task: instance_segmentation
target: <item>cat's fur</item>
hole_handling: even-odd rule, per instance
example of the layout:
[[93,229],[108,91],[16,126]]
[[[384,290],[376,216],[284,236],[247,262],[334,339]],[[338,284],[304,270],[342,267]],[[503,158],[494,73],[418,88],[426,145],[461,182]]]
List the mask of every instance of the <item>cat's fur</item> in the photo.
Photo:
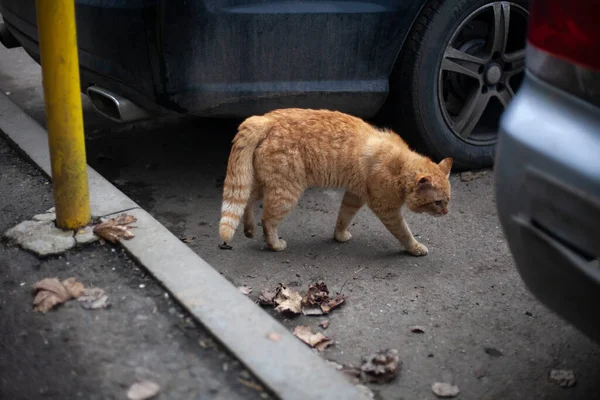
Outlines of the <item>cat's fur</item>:
[[264,199],[262,223],[265,238],[271,250],[280,251],[286,248],[286,242],[278,237],[277,227],[294,207],[304,190],[310,187],[346,188],[333,236],[342,243],[352,238],[347,229],[351,221],[361,207],[367,204],[409,253],[416,256],[426,255],[428,251],[424,245],[416,241],[401,214],[403,204],[412,212],[445,215],[451,194],[449,176],[452,164],[452,158],[446,158],[438,164],[411,150],[403,140],[392,131],[375,128],[358,118],[343,113],[324,110],[294,109],[281,109],[263,115],[248,118],[239,127],[230,155],[224,185],[222,211],[219,229],[220,238],[226,243],[231,240],[242,216],[245,236],[253,238],[254,228],[253,204],[258,200]]

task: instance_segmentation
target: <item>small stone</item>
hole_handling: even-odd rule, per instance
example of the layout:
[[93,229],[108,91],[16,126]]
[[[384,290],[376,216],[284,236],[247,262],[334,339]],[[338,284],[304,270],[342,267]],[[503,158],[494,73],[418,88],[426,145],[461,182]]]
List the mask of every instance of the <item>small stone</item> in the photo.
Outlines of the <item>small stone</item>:
[[530,317],[534,315],[530,312],[528,311],[526,311],[525,314],[526,316],[530,316]]
[[455,385],[448,383],[437,382],[432,385],[432,390],[437,397],[444,398],[452,398],[457,396],[460,392],[459,388]]
[[565,388],[569,388],[575,386],[576,380],[573,370],[560,370],[554,369],[550,371],[550,375],[549,377],[551,381],[552,381],[561,387]]
[[157,383],[150,381],[144,380],[140,380],[132,385],[127,392],[127,398],[130,400],[144,400],[149,399],[155,396],[160,392],[161,388]]
[[140,283],[139,288],[143,288],[141,289],[145,288],[146,285],[145,284],[141,284]]
[[93,227],[89,226],[90,227],[85,227],[78,230],[74,237],[77,244],[82,245],[92,243],[100,239],[97,235],[95,235],[93,231]]
[[419,333],[420,334],[425,333],[425,328],[421,326],[417,325],[413,326],[412,326],[409,328],[411,332],[415,333]]
[[76,243],[72,231],[64,231],[56,227],[53,221],[24,221],[5,232],[4,236],[9,240],[34,253],[39,256],[47,256],[61,254],[74,247]]

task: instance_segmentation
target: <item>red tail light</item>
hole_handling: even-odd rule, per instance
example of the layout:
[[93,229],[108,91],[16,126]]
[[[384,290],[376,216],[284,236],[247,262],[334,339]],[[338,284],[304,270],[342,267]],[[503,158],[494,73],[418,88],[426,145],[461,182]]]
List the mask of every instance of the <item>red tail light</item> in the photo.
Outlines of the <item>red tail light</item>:
[[594,69],[600,69],[600,0],[534,0],[530,11],[528,40],[530,44],[555,56]]

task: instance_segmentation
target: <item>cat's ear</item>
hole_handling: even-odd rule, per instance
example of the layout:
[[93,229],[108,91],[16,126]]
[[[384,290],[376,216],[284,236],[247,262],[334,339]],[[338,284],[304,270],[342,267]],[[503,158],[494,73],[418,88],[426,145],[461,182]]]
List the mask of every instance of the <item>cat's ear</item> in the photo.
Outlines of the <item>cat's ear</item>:
[[432,186],[432,177],[429,175],[419,175],[417,178],[417,184],[419,188],[423,188]]
[[448,157],[440,161],[439,164],[438,164],[442,172],[449,176],[451,169],[453,163],[453,159]]

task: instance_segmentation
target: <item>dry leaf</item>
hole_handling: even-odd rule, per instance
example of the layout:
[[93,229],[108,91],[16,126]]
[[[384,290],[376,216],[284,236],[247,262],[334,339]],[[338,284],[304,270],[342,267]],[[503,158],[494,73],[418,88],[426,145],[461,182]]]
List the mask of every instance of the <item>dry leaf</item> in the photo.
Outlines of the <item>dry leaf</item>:
[[308,290],[306,296],[302,300],[302,305],[304,306],[321,305],[325,300],[329,299],[329,293],[327,285],[323,282],[313,284],[308,286]]
[[324,313],[326,314],[341,304],[345,301],[345,297],[342,295],[338,295],[334,298],[330,298],[321,304],[321,308]]
[[409,328],[411,332],[416,333],[424,333],[425,331],[424,327],[416,325],[414,326],[412,326]]
[[432,390],[437,397],[444,398],[450,398],[455,397],[461,392],[457,386],[447,383],[436,382],[432,386]]
[[392,380],[396,377],[400,364],[401,366],[397,350],[393,349],[380,351],[365,357],[363,357],[363,364],[361,365],[362,379],[368,382],[388,382]]
[[110,306],[110,304],[108,301],[108,297],[105,293],[103,289],[99,288],[90,288],[85,290],[82,296],[77,299],[81,306],[86,309],[95,309],[106,308]]
[[320,282],[308,286],[307,294],[302,300],[302,313],[305,315],[321,315],[329,313],[334,308],[343,303],[345,299],[342,295],[338,295],[334,298],[330,298],[327,286],[324,282]]
[[329,325],[329,320],[325,320],[323,321],[319,324],[323,329],[327,329]]
[[277,293],[278,292],[268,289],[262,289],[260,293],[258,298],[258,302],[262,305],[274,305],[274,300]]
[[37,292],[33,302],[34,306],[34,311],[38,311],[44,313],[51,309],[55,306],[64,303],[72,298],[81,296],[85,289],[81,283],[77,282],[75,278],[69,278],[61,282],[56,278],[46,278],[34,284],[34,288]]
[[133,384],[129,389],[127,393],[127,398],[130,400],[144,400],[149,399],[155,396],[160,392],[161,388],[157,383],[150,381],[146,380],[142,380]]
[[75,278],[71,277],[63,281],[62,284],[66,289],[72,298],[77,298],[83,295],[85,291],[85,288],[83,284],[79,282],[77,282]]
[[333,343],[333,340],[332,340],[321,333],[312,333],[311,328],[307,326],[298,326],[294,329],[293,334],[311,347],[315,348],[319,351],[323,351],[327,347]]
[[130,239],[135,236],[131,229],[136,227],[128,225],[138,220],[133,216],[124,214],[112,218],[107,221],[100,223],[94,226],[93,232],[102,238],[114,243],[118,242],[121,238],[126,239]]
[[252,288],[246,285],[242,285],[238,287],[238,289],[241,293],[245,295],[249,295],[252,291]]
[[299,314],[301,312],[301,308],[302,296],[297,292],[280,284],[277,289],[276,295],[274,299],[274,303],[277,304],[276,311],[280,313],[287,312],[295,314]]

